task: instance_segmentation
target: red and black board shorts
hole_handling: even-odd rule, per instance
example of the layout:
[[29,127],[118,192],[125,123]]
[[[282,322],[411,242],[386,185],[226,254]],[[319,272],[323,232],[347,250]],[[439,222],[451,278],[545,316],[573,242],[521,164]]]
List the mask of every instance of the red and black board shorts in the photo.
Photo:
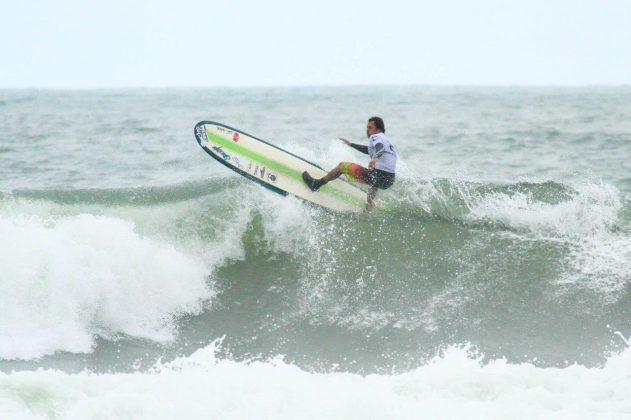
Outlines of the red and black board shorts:
[[367,184],[384,190],[392,186],[395,180],[395,174],[393,173],[377,169],[369,169],[357,164],[348,162],[341,162],[341,171],[348,177],[350,181]]

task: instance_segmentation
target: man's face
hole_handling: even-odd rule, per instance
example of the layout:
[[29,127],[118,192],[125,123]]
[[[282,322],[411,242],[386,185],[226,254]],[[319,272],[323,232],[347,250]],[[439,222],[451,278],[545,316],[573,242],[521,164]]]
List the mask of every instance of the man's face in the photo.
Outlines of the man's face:
[[375,125],[374,121],[368,121],[366,129],[367,137],[369,137],[379,132]]

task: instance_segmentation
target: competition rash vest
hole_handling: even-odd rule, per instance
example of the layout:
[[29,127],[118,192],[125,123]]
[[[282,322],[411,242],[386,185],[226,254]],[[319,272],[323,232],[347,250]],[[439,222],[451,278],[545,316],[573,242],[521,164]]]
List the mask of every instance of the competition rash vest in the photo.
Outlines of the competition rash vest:
[[397,155],[393,146],[383,133],[378,133],[369,137],[369,145],[367,146],[351,143],[351,147],[361,152],[369,155],[371,159],[377,156],[380,156],[376,165],[376,169],[394,174],[396,170]]
[[[375,168],[386,172],[395,173],[396,169],[397,155],[394,147],[387,138],[384,133],[377,133],[369,137],[368,153],[371,158],[381,155],[380,156]],[[381,147],[377,146],[381,144]]]

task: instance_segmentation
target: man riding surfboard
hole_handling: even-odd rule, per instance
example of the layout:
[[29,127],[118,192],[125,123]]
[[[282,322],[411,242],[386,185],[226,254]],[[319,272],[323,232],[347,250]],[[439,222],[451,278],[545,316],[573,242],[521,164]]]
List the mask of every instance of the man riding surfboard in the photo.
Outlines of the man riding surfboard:
[[351,181],[370,185],[367,195],[366,211],[371,210],[374,206],[374,197],[379,189],[386,189],[392,186],[395,180],[395,176],[397,157],[395,149],[385,134],[385,126],[382,118],[374,116],[368,119],[366,133],[370,143],[366,146],[353,143],[344,138],[338,138],[341,142],[371,157],[367,168],[355,163],[347,162],[342,162],[321,179],[314,179],[306,170],[302,175],[304,181],[312,191],[317,191],[320,187],[344,174]]

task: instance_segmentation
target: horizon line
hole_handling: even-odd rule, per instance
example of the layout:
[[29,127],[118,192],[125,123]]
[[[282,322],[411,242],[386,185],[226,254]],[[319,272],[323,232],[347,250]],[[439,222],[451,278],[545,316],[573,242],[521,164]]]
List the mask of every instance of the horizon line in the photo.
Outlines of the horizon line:
[[145,90],[194,89],[267,89],[316,88],[373,88],[396,87],[417,87],[440,88],[598,88],[631,87],[631,83],[596,83],[574,84],[559,84],[511,83],[492,84],[458,83],[451,84],[445,83],[394,83],[372,84],[297,84],[277,85],[273,84],[267,85],[263,84],[241,85],[134,85],[126,86],[122,85],[114,86],[81,86],[77,87],[61,86],[26,86],[8,87],[0,86],[1,91],[17,90],[73,91],[116,90]]

